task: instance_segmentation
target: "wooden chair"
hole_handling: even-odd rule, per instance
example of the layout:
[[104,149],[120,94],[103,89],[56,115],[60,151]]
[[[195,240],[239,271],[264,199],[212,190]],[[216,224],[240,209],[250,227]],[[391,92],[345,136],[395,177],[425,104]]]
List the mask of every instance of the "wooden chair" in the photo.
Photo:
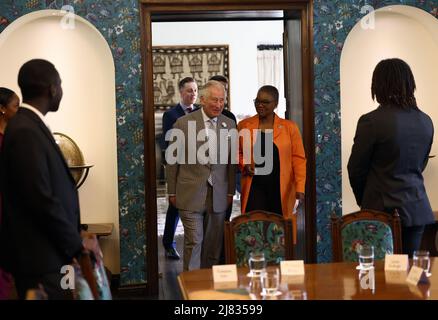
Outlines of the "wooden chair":
[[225,222],[225,256],[227,264],[237,264],[237,266],[247,266],[250,252],[257,251],[263,251],[268,265],[278,264],[283,260],[288,260],[293,259],[293,237],[292,224],[291,220],[285,219],[281,216],[273,213],[257,210],[235,217],[231,222]]
[[341,217],[333,216],[331,218],[332,248],[333,262],[348,261],[358,261],[357,251],[359,246],[366,244],[375,246],[375,260],[384,259],[386,253],[395,254],[400,254],[402,251],[400,218],[396,209],[392,215],[387,213],[371,210],[364,209]]

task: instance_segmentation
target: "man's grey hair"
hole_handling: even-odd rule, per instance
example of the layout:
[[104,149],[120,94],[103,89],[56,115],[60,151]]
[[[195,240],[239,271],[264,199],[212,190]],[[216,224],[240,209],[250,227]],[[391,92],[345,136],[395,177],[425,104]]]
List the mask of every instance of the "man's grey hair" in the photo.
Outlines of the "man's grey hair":
[[208,98],[210,94],[210,88],[215,87],[222,89],[224,92],[224,97],[226,96],[226,92],[225,88],[221,82],[214,80],[210,80],[203,86],[200,92],[200,97]]

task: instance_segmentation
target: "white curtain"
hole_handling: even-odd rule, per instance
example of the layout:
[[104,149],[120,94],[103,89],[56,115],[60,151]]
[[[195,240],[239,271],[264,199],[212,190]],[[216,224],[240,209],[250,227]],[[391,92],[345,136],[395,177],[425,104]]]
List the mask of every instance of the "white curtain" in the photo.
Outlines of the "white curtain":
[[276,87],[279,91],[279,98],[278,114],[283,118],[285,110],[284,87],[284,80],[283,57],[283,50],[281,45],[258,45],[257,50],[258,81],[258,86],[259,88],[264,85],[272,85]]

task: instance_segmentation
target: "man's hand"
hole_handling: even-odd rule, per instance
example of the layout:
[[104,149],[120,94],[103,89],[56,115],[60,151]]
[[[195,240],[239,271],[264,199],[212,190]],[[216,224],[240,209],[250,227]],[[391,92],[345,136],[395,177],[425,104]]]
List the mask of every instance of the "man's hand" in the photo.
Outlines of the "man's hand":
[[244,175],[253,176],[255,172],[254,168],[250,164],[246,164],[244,167],[243,173]]
[[176,207],[176,196],[169,196],[169,202],[172,206]]

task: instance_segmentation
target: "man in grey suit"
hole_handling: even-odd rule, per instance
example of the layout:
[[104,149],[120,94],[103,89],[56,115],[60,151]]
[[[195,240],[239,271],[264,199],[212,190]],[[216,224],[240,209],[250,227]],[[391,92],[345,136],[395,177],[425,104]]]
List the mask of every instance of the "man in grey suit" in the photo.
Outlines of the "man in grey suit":
[[[222,115],[225,98],[225,91],[223,85],[216,81],[208,81],[204,87],[200,95],[201,108],[177,120],[166,140],[172,135],[180,132],[182,139],[178,139],[169,145],[166,153],[169,202],[178,208],[184,228],[184,271],[202,268],[208,268],[218,263],[223,243],[224,221],[227,207],[231,205],[235,191],[235,165],[231,163],[231,155],[229,143],[229,134],[224,137],[223,132],[235,128],[235,123],[230,119]],[[178,162],[173,161],[169,158],[176,148],[177,153],[184,150],[183,155]],[[222,153],[227,151],[230,153],[225,157]],[[226,144],[226,148],[222,147]]]

